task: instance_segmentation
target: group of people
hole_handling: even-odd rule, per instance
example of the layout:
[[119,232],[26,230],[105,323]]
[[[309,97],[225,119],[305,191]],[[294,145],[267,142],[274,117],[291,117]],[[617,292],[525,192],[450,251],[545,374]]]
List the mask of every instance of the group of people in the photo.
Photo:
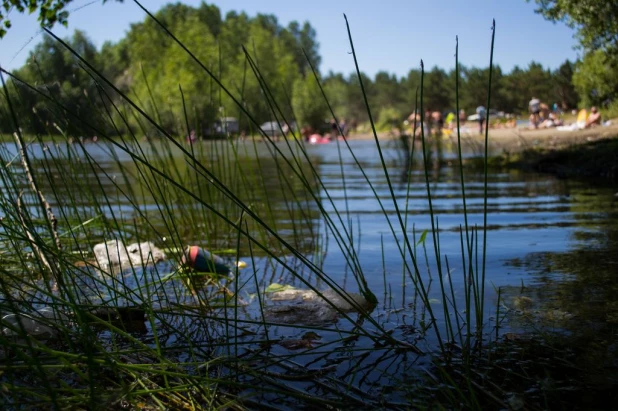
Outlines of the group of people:
[[[347,137],[350,128],[343,117],[338,124],[333,118],[329,124],[329,131],[324,133],[323,135],[309,126],[302,127],[300,131],[301,135],[305,141],[312,143],[324,143],[328,141],[334,141],[339,137],[343,138]],[[354,126],[354,122],[352,125]]]
[[[529,109],[530,115],[529,120],[531,129],[536,129],[558,127],[563,126],[564,122],[560,117],[560,112],[556,103],[551,111],[547,104],[543,103],[536,97],[532,97],[529,103]],[[585,110],[581,110],[577,120],[579,128],[591,128],[602,124],[602,120],[601,115],[597,107],[593,106],[590,110],[590,114]]]
[[[406,125],[415,128],[417,137],[421,132],[421,122],[423,122],[423,128],[426,135],[430,136],[433,134],[440,134],[445,130],[453,130],[457,124],[454,112],[449,112],[446,116],[441,112],[427,108],[422,118],[418,110],[408,116]],[[464,110],[460,110],[459,115],[460,124],[463,124],[466,120],[466,115]]]
[[554,110],[551,110],[547,104],[543,103],[536,97],[532,97],[529,103],[529,111],[530,115],[529,120],[531,129],[548,128],[564,125],[558,114],[557,104],[554,104]]

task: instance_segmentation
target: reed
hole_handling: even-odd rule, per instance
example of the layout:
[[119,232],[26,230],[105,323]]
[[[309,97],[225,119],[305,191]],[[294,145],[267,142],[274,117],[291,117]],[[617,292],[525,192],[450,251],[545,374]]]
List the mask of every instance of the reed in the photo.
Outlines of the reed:
[[[425,372],[434,360],[442,364],[433,379],[446,382],[442,406],[481,405],[472,369],[483,344],[487,323],[484,316],[487,207],[487,170],[485,166],[483,228],[469,227],[463,166],[459,174],[464,209],[460,233],[464,296],[457,295],[448,257],[440,245],[441,227],[432,203],[430,144],[421,121],[422,170],[431,226],[417,239],[411,222],[412,173],[415,168],[416,123],[411,137],[401,136],[404,154],[403,197],[393,182],[394,171],[378,138],[360,72],[349,23],[345,17],[350,46],[374,137],[381,175],[386,181],[387,195],[381,194],[347,139],[336,143],[342,205],[338,203],[304,143],[295,135],[278,143],[261,131],[263,143],[228,140],[187,144],[160,126],[161,101],[142,102],[124,93],[65,42],[46,31],[71,52],[97,85],[105,128],[63,106],[52,94],[2,70],[3,93],[14,122],[16,149],[4,145],[0,151],[0,181],[5,194],[0,200],[3,218],[0,233],[0,311],[22,317],[15,325],[5,324],[0,339],[5,403],[10,407],[84,407],[99,409],[121,406],[189,409],[261,407],[279,400],[283,406],[351,407],[357,406],[405,408],[405,403],[369,386],[395,387],[406,399],[421,391],[426,402],[417,406],[431,406]],[[351,157],[385,221],[386,232],[380,234],[382,301],[378,300],[364,267],[360,217],[354,222],[349,176],[343,162]],[[101,140],[96,146],[71,141],[65,132],[61,142],[51,145],[42,134],[26,140],[12,106],[19,103],[19,93],[32,93],[70,121],[79,121]],[[274,282],[310,291],[338,321],[297,323],[272,316]],[[152,264],[153,255],[120,271],[98,266],[91,251],[93,244],[116,239],[124,243],[153,241],[165,249],[169,260]],[[228,277],[187,271],[180,262],[183,248],[192,244],[225,251],[231,261],[247,260],[247,270],[233,269]],[[291,123],[270,91],[270,81],[261,74],[258,57],[245,49],[247,74],[257,78],[273,117],[282,125]],[[148,11],[136,2],[203,70],[220,92],[230,97],[255,128],[260,128],[237,95],[228,90],[218,77]],[[25,321],[45,307],[54,315],[35,320],[55,336],[45,341],[33,337]],[[381,318],[403,311],[412,318],[409,336]],[[183,116],[177,128],[190,132],[193,121],[181,86],[178,90]],[[402,286],[392,288],[387,260],[393,256],[400,260]],[[468,384],[451,391],[458,381],[451,365],[463,364]],[[312,72],[333,118],[337,119],[315,69],[309,61]],[[329,272],[329,261],[337,260],[346,275]],[[349,293],[348,271],[362,300]],[[406,295],[406,280],[412,283],[412,298]],[[422,76],[418,103],[423,113]],[[402,375],[414,375],[413,382],[401,381]],[[436,275],[440,284],[437,291],[431,287]],[[60,127],[50,126],[49,133],[63,132]],[[435,299],[442,304],[441,310],[434,309]],[[3,81],[9,76],[14,91]],[[401,301],[401,307],[393,307],[392,300]]]

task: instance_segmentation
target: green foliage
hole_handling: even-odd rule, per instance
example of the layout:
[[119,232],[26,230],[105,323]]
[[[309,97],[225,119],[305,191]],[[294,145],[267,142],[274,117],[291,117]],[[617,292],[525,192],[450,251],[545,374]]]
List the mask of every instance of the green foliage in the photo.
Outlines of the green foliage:
[[424,97],[425,101],[423,102],[425,109],[429,109],[433,111],[437,110],[441,111],[454,106],[454,81],[452,87],[449,81],[449,77],[445,71],[437,67],[435,67],[425,74],[424,81],[424,87],[428,92],[424,93]]
[[[36,46],[28,63],[15,73],[17,77],[24,81],[35,85],[51,98],[71,110],[90,120],[94,124],[99,124],[100,114],[97,85],[89,73],[78,66],[74,57],[68,50],[49,36],[45,36],[42,42]],[[56,133],[60,130],[71,134],[78,135],[84,133],[83,124],[67,119],[57,105],[49,105],[37,95],[21,87],[18,94],[20,98],[16,107],[18,111],[21,127],[29,131],[43,133],[53,127]],[[83,32],[75,31],[74,35],[65,41],[87,60],[96,64],[99,57],[95,46]],[[4,123],[3,128],[13,130],[14,125]]]
[[536,12],[541,14],[547,19],[553,21],[562,21],[571,27],[577,29],[578,38],[586,51],[603,50],[618,58],[618,9],[614,1],[598,0],[534,0],[538,6]]
[[328,115],[328,108],[321,93],[317,80],[313,75],[307,75],[306,77],[297,79],[294,85],[294,90],[292,98],[292,106],[298,122],[302,126],[309,126],[318,131]]
[[577,36],[585,53],[582,62],[577,67],[577,72],[573,78],[573,83],[581,96],[583,104],[594,104],[614,100],[618,92],[615,81],[618,64],[618,8],[614,1],[596,0],[534,0],[538,6],[536,11],[551,21],[560,21],[577,30]]
[[604,120],[611,119],[617,119],[618,117],[618,102],[614,101],[605,107],[602,113],[603,118]]
[[577,70],[573,75],[573,84],[580,95],[584,104],[589,105],[595,104],[599,105],[611,99],[618,94],[618,66],[608,59],[603,51],[598,50],[593,52],[586,54],[581,62],[577,65]]
[[[330,73],[324,80],[325,87],[327,96],[338,117],[348,119],[354,122],[360,123],[368,121],[368,114],[364,103],[359,81],[358,76],[353,74],[346,78],[340,74]],[[364,74],[361,74],[368,94],[369,101],[372,102],[374,87],[372,80]]]
[[[38,20],[42,27],[46,27],[50,28],[57,23],[67,26],[67,20],[70,13],[65,10],[67,6],[73,0],[3,0],[0,10],[0,38],[2,38],[12,26],[11,22],[8,18],[9,12],[15,9],[20,13],[28,12],[30,14],[37,12],[39,13]],[[108,0],[102,0],[104,4]],[[121,2],[124,0],[115,0]]]
[[[289,30],[279,26],[275,16],[258,14],[255,18],[250,18],[244,13],[229,12],[223,20],[217,7],[203,5],[196,9],[182,4],[167,5],[156,14],[157,19],[190,48],[195,57],[241,101],[258,122],[270,121],[273,116],[271,107],[267,103],[269,97],[278,102],[289,101],[293,86],[301,71],[298,63],[301,41],[311,54],[318,54],[317,45],[305,36],[294,37],[290,35],[299,24],[292,21]],[[183,116],[179,86],[182,87],[191,124],[202,132],[207,133],[220,115],[241,117],[241,127],[245,128],[249,125],[230,97],[226,96],[213,78],[183,50],[179,47],[151,20],[132,26],[125,41],[117,45],[124,49],[121,53],[130,57],[124,78],[141,101],[165,102],[162,107],[151,107],[152,114],[159,116],[167,129],[184,128],[184,124],[178,124],[177,119]],[[282,104],[284,117],[290,118],[292,113],[289,105]],[[121,67],[108,69],[114,73],[124,73]],[[314,32],[307,22],[303,32]]]
[[[400,83],[396,76],[383,71],[377,73],[373,82],[373,95],[370,101],[373,107],[377,107],[381,110],[384,108],[390,107],[394,112],[398,112],[397,120],[401,120],[406,113],[410,110],[409,105],[410,104],[405,92],[405,88],[401,87]],[[381,116],[379,116],[380,122],[381,120]]]
[[[244,13],[229,12],[223,19],[218,7],[203,3],[197,8],[178,3],[165,6],[155,14],[156,19],[186,45],[212,76],[174,41],[154,20],[148,17],[143,22],[132,25],[125,38],[115,44],[105,43],[99,53],[91,44],[87,50],[78,42],[68,42],[71,46],[121,90],[134,96],[143,110],[158,121],[166,130],[182,135],[186,134],[185,109],[191,127],[203,135],[208,134],[220,116],[240,117],[241,127],[246,131],[251,131],[249,121],[240,111],[233,99],[222,92],[217,80],[230,90],[259,123],[273,119],[273,109],[268,103],[269,99],[278,102],[282,115],[288,119],[292,117],[290,102],[295,81],[307,70],[308,63],[302,49],[316,66],[320,61],[314,30],[309,23],[291,22],[286,29],[280,26],[275,16],[259,14],[252,19]],[[79,94],[86,90],[93,110],[103,112],[106,104],[92,87],[94,80],[72,60],[71,53],[47,38],[30,55],[30,62],[16,73],[40,84],[54,84],[70,86],[67,97],[72,96],[75,104],[85,101]],[[118,131],[125,133],[128,127],[148,134],[152,132],[128,112],[123,114],[125,120],[116,122],[121,126]],[[23,125],[29,132],[41,132],[47,120],[39,118]],[[33,117],[30,109],[34,104],[27,99],[21,110]],[[0,115],[1,129],[11,129],[11,125]],[[111,92],[111,100],[116,103],[120,99]],[[111,115],[120,118],[121,113],[111,110]]]
[[573,76],[575,72],[575,64],[567,60],[557,70],[554,75],[558,94],[563,107],[568,108],[573,108],[577,107],[579,100],[579,96],[573,83]]
[[389,130],[400,125],[404,117],[405,119],[405,114],[399,110],[391,106],[386,106],[381,108],[378,114],[378,128],[384,130]]
[[[489,74],[489,70],[487,69],[461,67],[460,71],[462,78],[460,81],[460,106],[470,110],[480,105],[484,106],[483,101],[486,100],[487,92],[487,81]],[[504,104],[504,102],[497,106],[506,111],[511,104]],[[454,77],[454,72],[452,72],[450,77]],[[497,70],[494,69],[494,75]]]
[[518,67],[514,68],[511,74],[502,80],[503,90],[507,104],[514,110],[521,112],[527,112],[528,102],[534,96],[547,103],[552,104],[557,98],[554,93],[555,88],[552,79],[552,75],[551,71],[544,69],[540,64],[532,62],[526,70],[523,70]]

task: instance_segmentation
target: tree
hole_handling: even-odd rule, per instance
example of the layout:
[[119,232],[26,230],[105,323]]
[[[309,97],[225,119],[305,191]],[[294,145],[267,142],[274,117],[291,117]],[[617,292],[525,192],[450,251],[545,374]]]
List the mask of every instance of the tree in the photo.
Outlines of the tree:
[[[585,103],[612,101],[618,93],[614,80],[617,72],[618,62],[618,7],[616,1],[606,0],[534,0],[538,6],[536,12],[541,14],[550,21],[560,21],[577,30],[577,36],[584,51],[582,63],[578,65],[573,78],[574,85]],[[606,79],[608,83],[602,83],[600,79]]]
[[583,105],[598,105],[605,104],[612,100],[618,93],[618,66],[614,63],[608,60],[602,51],[599,50],[586,54],[581,62],[577,65],[577,69],[573,76],[572,80],[575,88],[581,97]]
[[316,78],[311,74],[299,79],[294,83],[292,100],[292,104],[298,123],[302,126],[309,126],[318,131],[325,120],[328,112],[328,108],[319,88]]
[[[463,77],[460,81],[459,95],[460,101],[460,108],[472,113],[475,112],[476,107],[481,106],[485,106],[487,101],[487,97],[489,73],[489,69],[471,68],[462,67],[459,74]],[[492,98],[492,106],[496,106],[494,102]]]
[[587,51],[603,50],[618,58],[618,7],[615,1],[607,0],[534,0],[538,7],[535,12],[542,14],[547,19],[554,22],[559,21],[565,22],[568,26],[577,30],[577,34],[583,48]]
[[348,84],[346,96],[347,102],[349,109],[349,117],[352,123],[361,123],[369,121],[369,118],[366,105],[360,84],[362,79],[362,81],[369,103],[374,116],[378,113],[375,112],[380,109],[371,103],[375,94],[373,82],[365,73],[361,72],[360,75],[360,80],[356,73],[351,74],[348,79],[347,84]]
[[[55,125],[54,133],[59,128],[73,135],[91,134],[89,125],[102,127],[103,116],[102,103],[98,96],[98,89],[95,81],[85,69],[79,66],[76,58],[58,42],[46,35],[30,54],[29,62],[14,73],[18,78],[37,88],[54,102],[50,102],[24,87],[19,88],[19,92],[14,96],[18,98],[16,107],[22,128],[37,132],[45,132],[48,127]],[[77,30],[70,39],[65,39],[68,45],[93,65],[97,66],[98,56],[96,48],[83,32]],[[78,121],[75,117],[69,116],[59,106],[63,106],[86,122]]]
[[508,112],[521,113],[527,113],[528,109],[528,103],[532,97],[536,97],[549,104],[553,103],[558,97],[555,92],[556,86],[551,71],[543,68],[541,64],[535,62],[531,62],[526,70],[522,69],[517,66],[507,75],[502,75],[498,70],[494,71],[494,78],[492,86],[492,102],[492,106]]
[[334,73],[330,71],[323,81],[322,84],[329,103],[338,119],[351,119],[351,113],[348,98],[348,90],[349,86],[342,73]]
[[579,101],[579,96],[573,84],[573,76],[575,72],[575,64],[567,60],[553,73],[555,88],[558,100],[563,109],[576,108]]
[[406,78],[402,79],[402,87],[404,91],[404,97],[406,101],[407,105],[407,110],[405,110],[406,115],[410,114],[415,110],[420,110],[420,95],[421,73],[420,69],[413,69],[408,72]]
[[402,120],[406,117],[409,106],[406,101],[406,97],[404,91],[395,75],[392,75],[384,71],[381,71],[376,74],[374,82],[374,96],[370,101],[371,107],[375,107],[380,114],[384,109],[388,108],[390,110],[384,111],[384,115],[378,115],[382,123],[382,116],[387,121],[392,122],[392,117],[396,117]]
[[[59,23],[67,27],[69,12],[65,10],[67,6],[73,0],[3,0],[0,10],[0,38],[2,38],[11,27],[11,22],[4,13],[8,14],[14,7],[20,13],[27,11],[31,14],[38,10],[39,15],[38,20],[42,27],[52,28],[55,23]],[[101,0],[104,3],[109,0]],[[123,2],[123,0],[115,0],[119,2]]]
[[451,88],[449,78],[443,69],[436,67],[435,67],[424,75],[423,94],[424,99],[423,104],[425,110],[442,111],[447,109],[453,106],[452,102],[454,101],[454,83]]
[[290,51],[294,54],[296,62],[300,70],[301,74],[305,75],[311,72],[309,61],[317,71],[321,61],[319,53],[319,45],[316,40],[316,33],[314,28],[307,22],[304,23],[302,29],[297,21],[291,21],[286,29],[281,30],[280,36]]

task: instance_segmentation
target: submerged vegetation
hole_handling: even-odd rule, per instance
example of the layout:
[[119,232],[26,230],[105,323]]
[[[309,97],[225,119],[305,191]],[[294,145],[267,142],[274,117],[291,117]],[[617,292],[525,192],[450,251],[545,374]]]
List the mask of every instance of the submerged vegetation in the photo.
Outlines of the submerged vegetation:
[[[539,301],[532,286],[496,287],[496,300],[486,298],[492,285],[486,265],[489,195],[486,129],[483,167],[470,183],[461,148],[451,160],[460,165],[454,180],[462,201],[449,231],[438,217],[433,202],[440,177],[442,141],[414,134],[397,140],[395,167],[377,137],[370,153],[379,167],[371,169],[345,138],[331,143],[331,164],[319,165],[302,139],[288,138],[278,143],[262,132],[263,141],[230,139],[195,143],[177,139],[201,122],[235,113],[258,132],[262,119],[279,119],[279,126],[316,113],[302,102],[318,95],[332,118],[339,115],[309,47],[300,59],[297,48],[312,37],[310,26],[282,29],[266,15],[246,22],[256,43],[228,34],[238,45],[228,50],[223,34],[247,16],[229,15],[222,26],[216,9],[205,5],[198,10],[173,5],[132,29],[135,42],[107,47],[110,54],[128,46],[147,54],[149,45],[167,44],[159,67],[136,66],[113,72],[80,37],[64,42],[49,32],[44,45],[68,77],[59,80],[35,64],[13,74],[2,70],[3,115],[14,143],[0,146],[1,178],[0,281],[0,385],[5,408],[177,409],[314,408],[406,409],[413,407],[542,409],[553,403],[566,406],[611,392],[613,379],[594,384],[608,370],[590,366],[577,382],[571,379],[583,366],[564,338],[557,341],[553,326],[577,310],[554,307],[533,311]],[[200,272],[187,262],[186,247],[199,245],[222,257],[230,272]],[[353,219],[356,201],[374,201],[379,212],[379,233],[368,233],[362,219]],[[376,136],[369,87],[355,59],[357,91],[367,118]],[[415,98],[421,111],[428,105],[428,77],[421,65]],[[197,48],[190,33],[201,24],[219,29],[219,37],[204,36]],[[490,58],[483,101],[494,106],[494,74]],[[528,321],[541,332],[531,337],[516,331],[517,321]],[[458,110],[461,74],[456,55],[454,105]],[[429,215],[415,216],[415,201],[428,202]],[[611,356],[609,336],[598,352],[601,361]],[[361,199],[351,196],[353,186],[364,186],[368,195]],[[559,268],[570,262],[548,254],[545,259]],[[98,137],[97,145],[80,141],[76,133]],[[101,263],[121,256],[130,256],[124,265]],[[443,248],[444,236],[454,237],[452,250]],[[573,284],[560,289],[564,296],[578,291]],[[63,139],[50,143],[44,138],[60,133]],[[602,335],[612,335],[614,315]],[[304,93],[290,97],[289,86]],[[420,183],[413,187],[413,173],[420,175]],[[262,59],[266,43],[271,60]],[[509,261],[512,266],[525,266],[527,262]],[[373,235],[369,250],[363,239]]]

